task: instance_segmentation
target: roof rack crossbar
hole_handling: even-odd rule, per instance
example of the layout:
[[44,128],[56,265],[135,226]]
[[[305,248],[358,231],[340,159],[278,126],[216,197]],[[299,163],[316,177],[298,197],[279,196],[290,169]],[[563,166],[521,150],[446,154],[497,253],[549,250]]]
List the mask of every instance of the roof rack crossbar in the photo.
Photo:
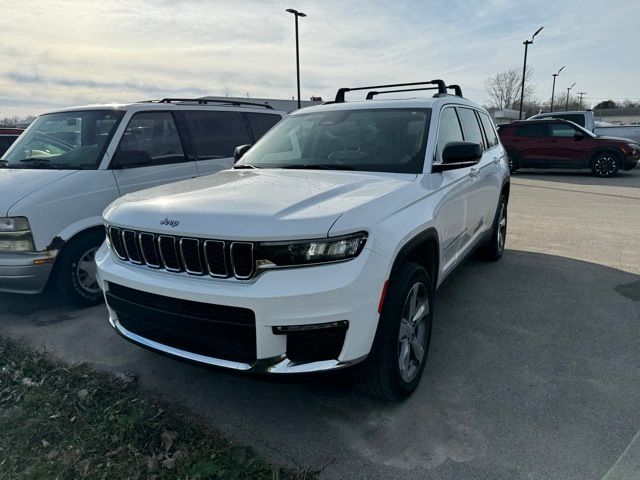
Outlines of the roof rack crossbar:
[[389,88],[420,85],[437,85],[439,93],[447,94],[447,87],[444,81],[439,79],[429,81],[395,84],[377,85],[362,87],[343,87],[338,90],[334,102],[337,103],[343,103],[345,100],[345,93],[352,91],[365,90],[370,90],[378,88]]
[[461,97],[463,97],[462,90],[460,86],[456,84],[452,84],[452,85],[447,86],[447,89],[451,89],[454,90],[455,95]]
[[224,100],[201,98],[164,98],[158,101],[158,103],[188,102],[196,102],[201,105],[214,104],[232,105],[239,106],[253,106],[260,107],[268,109],[273,110],[273,107],[269,105],[252,102],[241,101],[235,100]]
[[415,88],[395,90],[373,91],[368,91],[366,98],[368,100],[374,99],[372,98],[377,95],[393,93],[402,92],[418,91],[435,90],[439,90],[439,87],[423,87],[421,88]]

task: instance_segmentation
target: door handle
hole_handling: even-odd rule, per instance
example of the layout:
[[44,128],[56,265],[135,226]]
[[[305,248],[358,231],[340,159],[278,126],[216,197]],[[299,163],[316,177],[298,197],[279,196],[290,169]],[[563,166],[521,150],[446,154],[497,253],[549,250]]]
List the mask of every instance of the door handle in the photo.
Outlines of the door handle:
[[502,157],[499,157],[497,156],[493,158],[493,162],[494,164],[498,164],[500,161]]
[[479,169],[475,167],[472,167],[470,170],[470,176],[473,177],[477,177],[477,176],[479,173]]

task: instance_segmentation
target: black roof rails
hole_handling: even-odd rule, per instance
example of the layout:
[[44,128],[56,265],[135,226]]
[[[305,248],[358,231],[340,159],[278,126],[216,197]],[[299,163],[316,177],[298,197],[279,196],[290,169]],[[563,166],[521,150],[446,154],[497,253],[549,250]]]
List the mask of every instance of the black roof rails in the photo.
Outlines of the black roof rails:
[[347,92],[361,90],[369,90],[379,88],[389,88],[422,85],[437,85],[439,93],[446,94],[447,92],[447,86],[443,80],[436,79],[431,81],[396,84],[377,85],[362,87],[345,87],[341,88],[337,91],[334,103],[343,103],[345,100],[345,93]]
[[206,105],[211,103],[216,104],[223,104],[230,105],[243,106],[243,105],[260,107],[268,109],[273,110],[273,107],[267,104],[263,104],[252,102],[241,101],[235,100],[221,100],[217,99],[197,98],[164,98],[158,101],[158,103],[188,102],[196,102],[201,105]]
[[453,89],[456,96],[463,97],[462,91],[460,86],[455,84],[453,84],[448,86],[447,85],[447,89]]
[[[377,95],[384,94],[400,92],[420,91],[431,90],[440,90],[439,87],[422,87],[420,88],[415,88],[395,90],[377,91],[371,91],[367,93],[366,99],[369,100],[373,99],[373,97]],[[462,97],[462,91],[460,85],[450,85],[445,88],[449,89],[453,89],[456,96]],[[439,91],[438,95],[442,93]]]

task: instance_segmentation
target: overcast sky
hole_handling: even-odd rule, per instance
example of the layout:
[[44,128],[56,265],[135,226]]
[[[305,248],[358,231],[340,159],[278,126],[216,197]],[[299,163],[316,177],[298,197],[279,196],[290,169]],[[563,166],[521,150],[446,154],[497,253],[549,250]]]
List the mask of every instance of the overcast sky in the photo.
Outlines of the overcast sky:
[[638,57],[638,22],[640,18],[640,0],[526,0],[428,0],[402,1],[346,0],[300,1],[207,0],[197,1],[163,0],[130,2],[105,0],[22,0],[3,3],[0,18],[0,116],[38,114],[59,107],[102,102],[131,101],[169,96],[219,95],[290,98],[295,94],[295,55],[293,17],[283,11],[291,6],[309,15],[300,20],[302,96],[332,97],[339,86],[393,82],[407,82],[439,78],[462,85],[466,97],[482,103],[489,101],[484,91],[485,79],[499,70],[522,67],[523,41],[541,26],[545,27],[529,50],[529,64],[533,67],[537,98],[547,100],[551,93],[551,74],[565,64],[555,92],[564,93],[567,86],[576,81],[575,92],[584,91],[591,104],[603,98],[640,98],[640,61]]

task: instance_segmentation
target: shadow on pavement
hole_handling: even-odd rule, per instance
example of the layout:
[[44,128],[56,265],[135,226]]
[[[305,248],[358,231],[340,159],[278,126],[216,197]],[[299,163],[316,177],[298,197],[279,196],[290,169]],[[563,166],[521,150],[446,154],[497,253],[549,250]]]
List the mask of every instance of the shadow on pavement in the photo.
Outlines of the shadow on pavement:
[[471,259],[437,293],[433,338],[426,371],[417,393],[403,403],[391,404],[364,396],[353,384],[334,377],[310,377],[281,382],[225,374],[184,364],[135,347],[116,336],[107,324],[103,307],[77,312],[75,320],[53,325],[32,323],[43,311],[34,305],[33,315],[8,313],[5,300],[16,302],[12,297],[0,296],[0,332],[22,337],[36,346],[42,345],[67,361],[87,361],[112,372],[131,371],[137,375],[142,384],[158,390],[169,401],[183,403],[235,441],[249,444],[274,460],[322,471],[321,478],[486,479],[601,478],[621,454],[640,427],[640,329],[639,276],[600,265],[556,256],[509,250],[499,263],[487,263]]
[[522,178],[555,182],[579,185],[590,185],[622,187],[640,188],[640,165],[634,169],[627,171],[621,171],[616,177],[608,178],[598,178],[593,176],[590,171],[584,170],[570,170],[522,169],[513,174],[514,179]]

